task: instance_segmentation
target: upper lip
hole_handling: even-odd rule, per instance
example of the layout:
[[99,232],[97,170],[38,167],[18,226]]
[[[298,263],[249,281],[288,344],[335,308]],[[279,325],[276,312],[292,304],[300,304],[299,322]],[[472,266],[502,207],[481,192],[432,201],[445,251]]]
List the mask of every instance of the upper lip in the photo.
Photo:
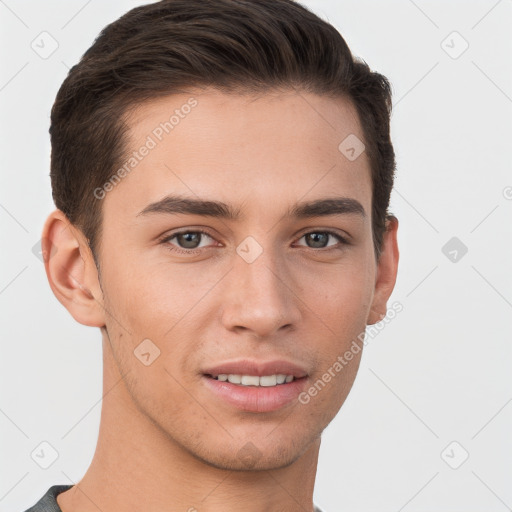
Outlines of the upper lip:
[[307,376],[307,372],[299,366],[288,361],[282,360],[261,361],[244,359],[245,360],[236,360],[223,362],[208,368],[203,371],[204,374],[215,376],[222,374],[227,374],[259,376],[272,375],[277,374],[292,375],[296,378],[301,378]]

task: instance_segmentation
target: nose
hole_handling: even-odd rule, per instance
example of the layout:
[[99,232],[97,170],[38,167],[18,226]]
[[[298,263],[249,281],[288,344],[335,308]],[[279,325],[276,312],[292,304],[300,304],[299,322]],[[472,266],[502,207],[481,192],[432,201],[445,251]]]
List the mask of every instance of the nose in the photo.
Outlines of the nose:
[[249,332],[258,338],[269,338],[280,330],[296,328],[301,317],[297,286],[293,281],[291,274],[282,260],[277,261],[276,257],[268,251],[264,251],[251,264],[237,254],[233,262],[234,267],[229,274],[227,286],[222,299],[222,321],[225,328],[232,331],[245,331]]

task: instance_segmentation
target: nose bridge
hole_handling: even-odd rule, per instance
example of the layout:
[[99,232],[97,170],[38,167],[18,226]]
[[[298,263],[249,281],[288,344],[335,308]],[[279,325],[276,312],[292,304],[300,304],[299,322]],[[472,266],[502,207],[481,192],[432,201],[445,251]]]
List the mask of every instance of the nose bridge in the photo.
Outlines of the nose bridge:
[[244,328],[259,336],[269,336],[282,327],[288,325],[295,325],[299,318],[299,312],[291,288],[290,278],[283,261],[270,249],[264,249],[253,237],[249,237],[237,246],[237,253],[234,258],[233,269],[230,275],[231,283],[229,291],[223,301],[223,321],[228,329]]

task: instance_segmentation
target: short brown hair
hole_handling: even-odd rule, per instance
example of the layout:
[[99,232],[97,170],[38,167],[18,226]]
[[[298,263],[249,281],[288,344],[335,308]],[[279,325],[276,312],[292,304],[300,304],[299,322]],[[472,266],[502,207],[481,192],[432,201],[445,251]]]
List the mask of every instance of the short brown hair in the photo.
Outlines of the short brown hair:
[[163,0],[135,8],[104,28],[76,66],[72,67],[58,92],[51,114],[51,173],[52,193],[55,204],[86,237],[97,264],[97,249],[101,231],[101,203],[92,192],[107,181],[121,164],[127,151],[127,125],[122,118],[128,110],[144,101],[177,93],[191,87],[214,87],[229,92],[262,92],[266,90],[293,87],[321,95],[349,98],[357,110],[363,130],[372,176],[372,230],[376,259],[380,256],[386,221],[390,216],[388,209],[395,170],[395,157],[390,135],[391,92],[389,82],[383,75],[371,71],[367,64],[353,57],[345,41],[336,29],[294,0]]

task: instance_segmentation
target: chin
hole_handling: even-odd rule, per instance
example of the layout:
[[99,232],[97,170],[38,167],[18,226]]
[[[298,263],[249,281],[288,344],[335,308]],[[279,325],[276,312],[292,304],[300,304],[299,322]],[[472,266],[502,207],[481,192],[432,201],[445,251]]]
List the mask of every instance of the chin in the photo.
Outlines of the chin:
[[303,456],[315,441],[319,442],[321,433],[313,436],[311,432],[303,433],[297,433],[294,437],[290,432],[283,431],[281,437],[275,432],[268,434],[260,429],[260,435],[244,435],[240,441],[234,438],[225,439],[221,442],[212,442],[213,447],[208,446],[202,441],[201,445],[196,446],[192,452],[194,456],[206,464],[221,470],[240,471],[265,471],[285,468],[291,465]]
[[237,471],[265,471],[285,468],[293,464],[302,455],[299,453],[263,453],[252,444],[249,443],[237,452],[233,452],[224,454],[214,453],[202,454],[195,454],[201,461],[208,465],[222,470]]

